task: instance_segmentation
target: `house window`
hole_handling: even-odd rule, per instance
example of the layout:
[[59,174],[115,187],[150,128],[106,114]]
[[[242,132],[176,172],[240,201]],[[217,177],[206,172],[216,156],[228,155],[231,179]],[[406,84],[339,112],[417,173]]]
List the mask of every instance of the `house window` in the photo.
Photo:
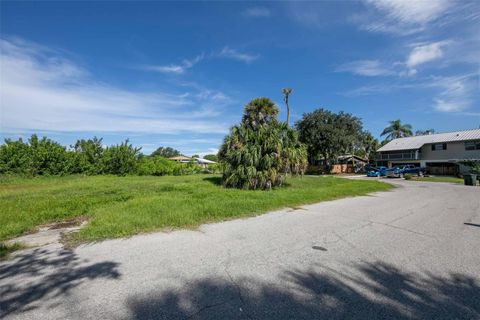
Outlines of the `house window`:
[[474,150],[480,150],[480,141],[468,141],[466,142],[465,143],[465,150],[469,151]]
[[436,151],[445,150],[447,149],[447,144],[445,143],[440,143],[436,144],[432,144],[431,149],[432,147],[432,151]]

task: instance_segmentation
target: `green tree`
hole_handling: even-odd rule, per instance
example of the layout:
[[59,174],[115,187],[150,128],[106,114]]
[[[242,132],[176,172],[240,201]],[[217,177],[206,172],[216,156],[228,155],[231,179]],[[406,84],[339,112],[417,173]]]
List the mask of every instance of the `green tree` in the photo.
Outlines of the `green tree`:
[[219,158],[225,165],[223,176],[223,184],[228,187],[248,189],[269,189],[282,184],[288,174],[303,174],[307,166],[305,146],[299,142],[298,134],[285,123],[280,123],[277,118],[278,112],[277,106],[268,98],[255,98],[245,106],[242,122],[231,129],[230,134],[226,136],[219,152]]
[[128,138],[126,141],[118,145],[114,145],[106,148],[102,159],[103,165],[103,172],[109,174],[124,175],[136,173],[137,169],[138,160],[141,148],[136,148],[129,144]]
[[362,123],[360,119],[350,114],[342,112],[336,113],[321,108],[309,113],[304,114],[302,119],[295,124],[300,136],[300,141],[306,144],[308,152],[308,159],[311,164],[318,164],[321,160],[326,166],[328,172],[338,157],[338,156],[355,152],[355,145],[361,141],[362,129]]
[[204,159],[212,161],[217,162],[219,161],[218,156],[214,154],[208,154],[203,157]]
[[363,131],[360,135],[359,147],[358,151],[355,152],[356,155],[363,157],[369,161],[371,163],[373,163],[375,159],[376,150],[380,147],[378,140],[372,136],[374,135],[367,131]]
[[152,152],[151,156],[160,156],[165,158],[169,158],[178,156],[182,156],[181,155],[180,151],[170,147],[159,147],[153,152]]
[[72,167],[72,172],[77,173],[84,173],[92,175],[95,174],[100,174],[102,170],[101,164],[104,151],[103,144],[103,139],[95,137],[92,139],[87,139],[89,140],[81,139],[76,141],[75,145],[71,146],[74,152],[75,160],[75,165],[73,169]]
[[426,130],[418,130],[415,132],[415,136],[428,135],[436,133],[434,129],[428,129]]
[[403,124],[402,125],[401,120],[397,119],[397,120],[390,121],[388,126],[385,128],[381,134],[381,136],[386,136],[386,140],[388,141],[399,138],[412,136],[413,135],[412,130],[412,126],[409,124]]

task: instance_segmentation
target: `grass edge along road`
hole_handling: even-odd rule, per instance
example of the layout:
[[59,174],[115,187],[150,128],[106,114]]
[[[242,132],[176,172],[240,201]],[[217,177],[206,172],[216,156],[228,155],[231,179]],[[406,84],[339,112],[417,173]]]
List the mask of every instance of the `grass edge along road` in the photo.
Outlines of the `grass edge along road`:
[[376,181],[360,181],[331,177],[303,177],[287,179],[286,186],[270,191],[257,191],[222,188],[219,175],[193,175],[187,176],[140,177],[136,176],[119,177],[115,176],[81,176],[22,178],[3,178],[0,183],[0,242],[34,230],[39,226],[47,223],[63,221],[75,218],[85,218],[89,220],[87,226],[74,235],[72,240],[81,242],[128,236],[144,232],[149,232],[166,228],[190,228],[206,223],[256,215],[281,208],[290,207],[390,190],[392,185]]
[[450,183],[463,184],[464,182],[463,178],[460,178],[452,176],[430,176],[426,177],[412,177],[411,181],[418,181],[431,182],[435,182]]

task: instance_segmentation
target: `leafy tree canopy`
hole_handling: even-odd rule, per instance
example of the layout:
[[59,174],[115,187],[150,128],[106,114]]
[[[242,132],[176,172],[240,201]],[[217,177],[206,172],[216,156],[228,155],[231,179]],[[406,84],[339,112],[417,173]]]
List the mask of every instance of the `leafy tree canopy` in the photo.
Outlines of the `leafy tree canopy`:
[[289,128],[287,124],[279,122],[277,118],[278,112],[277,106],[269,98],[255,98],[245,106],[242,122],[231,129],[230,134],[226,136],[219,152],[219,159],[226,164],[223,176],[223,184],[228,187],[248,189],[269,189],[282,184],[287,174],[303,174],[307,166],[305,146],[299,142],[297,131]]
[[426,130],[418,130],[415,132],[415,136],[428,135],[436,133],[434,129],[428,129]]
[[217,162],[219,161],[218,156],[214,154],[208,154],[204,156],[204,159],[212,161]]
[[[360,119],[350,114],[342,112],[334,113],[322,108],[309,113],[304,114],[302,119],[295,124],[300,136],[300,141],[307,145],[309,163],[315,164],[322,160],[324,161],[328,169],[333,164],[340,155],[354,153],[356,148],[363,148],[362,141],[371,140],[373,137],[367,135],[362,129],[362,123]],[[372,146],[363,152],[371,152]]]
[[169,158],[183,155],[179,151],[173,148],[169,147],[159,147],[153,152],[152,152],[151,156],[160,156],[165,158]]

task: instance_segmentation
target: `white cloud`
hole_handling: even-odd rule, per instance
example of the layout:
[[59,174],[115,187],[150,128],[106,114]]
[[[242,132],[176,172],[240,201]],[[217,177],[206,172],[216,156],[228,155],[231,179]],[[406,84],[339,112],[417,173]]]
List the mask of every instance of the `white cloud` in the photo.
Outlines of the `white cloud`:
[[230,124],[223,113],[232,101],[226,94],[214,90],[196,89],[191,92],[145,92],[129,90],[96,81],[89,71],[64,58],[60,52],[55,52],[32,43],[22,41],[0,39],[0,88],[0,128],[2,132],[18,132],[24,130],[71,132],[83,131],[90,132],[180,133],[184,132],[203,133],[226,133]]
[[366,0],[364,1],[368,8],[373,10],[363,14],[356,15],[351,19],[360,25],[362,29],[373,32],[381,32],[401,34],[409,34],[422,31],[429,24],[442,17],[454,3],[453,1],[443,0],[414,1],[412,0]]
[[413,68],[419,65],[441,58],[443,55],[442,47],[447,45],[450,41],[440,41],[436,42],[427,44],[423,44],[415,46],[410,53],[408,58],[406,64],[409,68]]
[[270,10],[268,8],[262,7],[251,7],[253,8],[249,8],[243,11],[242,14],[247,17],[259,18],[260,17],[269,17],[271,14]]
[[381,76],[388,75],[392,74],[392,71],[381,63],[380,61],[376,60],[359,60],[343,64],[336,69],[337,72],[350,72],[357,75],[368,76]]
[[232,59],[245,62],[246,63],[250,63],[259,58],[259,55],[255,55],[247,53],[241,52],[235,49],[233,49],[227,46],[225,46],[218,54],[219,57],[229,58]]
[[201,54],[190,60],[187,59],[183,60],[181,64],[159,65],[153,65],[143,66],[141,69],[148,71],[160,72],[161,73],[167,73],[182,74],[204,59],[206,55],[202,54]]

